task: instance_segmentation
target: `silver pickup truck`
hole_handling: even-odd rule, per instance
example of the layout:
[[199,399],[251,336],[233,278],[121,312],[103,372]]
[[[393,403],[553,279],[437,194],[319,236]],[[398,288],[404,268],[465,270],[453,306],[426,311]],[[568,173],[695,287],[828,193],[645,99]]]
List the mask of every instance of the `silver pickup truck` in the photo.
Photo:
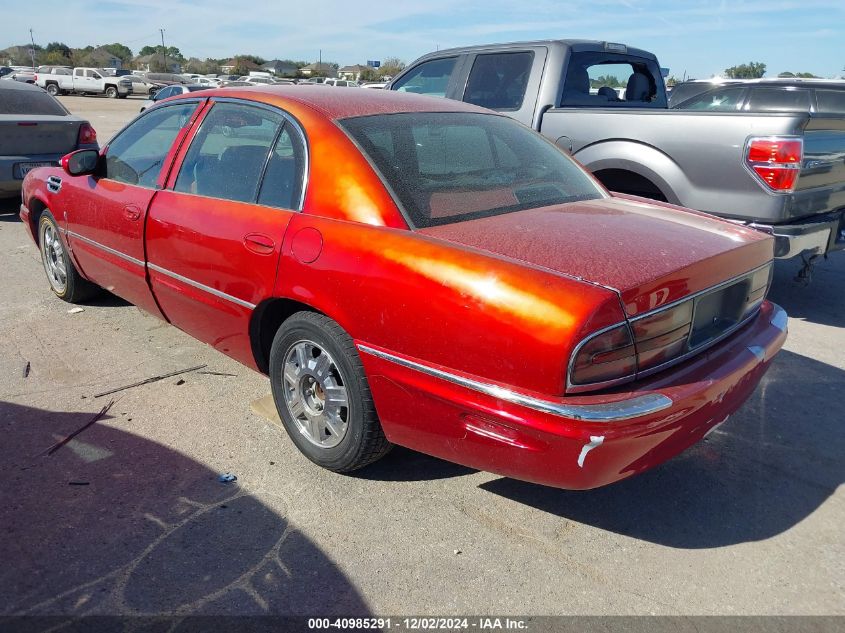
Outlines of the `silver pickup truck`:
[[611,190],[662,200],[748,224],[776,235],[775,256],[785,258],[803,254],[806,260],[845,247],[845,117],[800,113],[712,112],[669,110],[662,71],[654,54],[617,43],[575,40],[557,40],[470,47],[438,51],[419,58],[393,79],[387,89],[458,99],[505,113],[542,133],[574,156]]

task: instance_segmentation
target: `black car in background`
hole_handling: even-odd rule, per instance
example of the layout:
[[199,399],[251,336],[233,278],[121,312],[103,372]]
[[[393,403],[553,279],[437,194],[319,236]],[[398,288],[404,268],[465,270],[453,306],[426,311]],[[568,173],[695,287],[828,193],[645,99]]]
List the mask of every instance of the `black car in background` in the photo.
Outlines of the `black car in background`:
[[675,86],[669,97],[669,108],[689,110],[733,112],[806,112],[824,115],[845,115],[845,80],[831,80],[787,78],[781,79],[737,80],[723,80],[718,82],[702,81],[688,81]]

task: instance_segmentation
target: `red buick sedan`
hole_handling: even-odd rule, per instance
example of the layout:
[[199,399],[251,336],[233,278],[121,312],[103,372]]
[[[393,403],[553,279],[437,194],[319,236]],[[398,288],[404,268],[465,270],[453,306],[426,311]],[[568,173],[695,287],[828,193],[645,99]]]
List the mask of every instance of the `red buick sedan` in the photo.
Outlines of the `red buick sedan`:
[[21,216],[38,244],[51,288],[62,299],[77,303],[104,287],[269,377],[277,409],[294,444],[316,464],[342,473],[366,466],[398,444],[455,462],[525,480],[577,490],[601,486],[654,467],[693,444],[740,407],[750,395],[786,337],[786,313],[765,299],[772,273],[772,238],[759,232],[679,207],[610,194],[562,151],[513,119],[459,102],[388,92],[271,87],[203,91],[165,100],[132,121],[102,151],[82,150],[64,157],[61,168],[36,169],[25,179]]

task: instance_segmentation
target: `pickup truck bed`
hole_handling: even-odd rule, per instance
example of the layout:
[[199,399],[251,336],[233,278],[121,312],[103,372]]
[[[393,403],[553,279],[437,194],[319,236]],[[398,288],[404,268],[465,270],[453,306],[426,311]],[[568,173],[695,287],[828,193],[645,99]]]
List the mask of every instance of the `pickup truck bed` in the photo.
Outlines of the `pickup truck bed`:
[[413,62],[390,82],[388,89],[454,98],[500,111],[535,129],[580,160],[611,191],[648,197],[715,214],[775,234],[775,256],[817,255],[845,248],[845,117],[804,113],[755,113],[669,110],[661,69],[654,54],[620,44],[580,40],[551,40],[449,49],[430,53]]

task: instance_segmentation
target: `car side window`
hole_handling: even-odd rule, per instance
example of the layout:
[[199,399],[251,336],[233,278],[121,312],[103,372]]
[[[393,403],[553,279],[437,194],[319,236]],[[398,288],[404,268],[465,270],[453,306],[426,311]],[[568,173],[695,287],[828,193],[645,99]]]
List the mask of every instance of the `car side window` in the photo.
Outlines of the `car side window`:
[[258,197],[257,202],[263,205],[286,209],[299,209],[302,195],[303,175],[305,164],[305,152],[303,143],[299,133],[292,128],[291,124],[286,123],[277,140],[266,167]]
[[393,84],[392,89],[401,92],[406,92],[434,96],[445,97],[449,81],[456,65],[457,57],[452,57],[428,61],[421,64],[413,69]]
[[113,180],[143,187],[154,187],[163,163],[179,131],[188,124],[198,103],[192,102],[163,107],[142,116],[120,133],[109,145],[106,156],[106,177]]
[[776,88],[753,88],[749,100],[744,109],[754,112],[810,112],[810,95],[808,90],[792,90]]
[[821,90],[817,89],[816,92],[818,112],[822,114],[841,115],[845,115],[845,91],[841,90]]
[[686,110],[727,112],[736,111],[741,107],[745,90],[743,87],[730,87],[707,92],[682,103],[678,108]]
[[165,99],[174,95],[175,93],[175,88],[171,87],[167,87],[162,90],[158,91],[155,95],[153,99],[155,101],[159,101]]
[[270,151],[284,122],[283,115],[268,110],[236,103],[216,103],[204,120],[185,157],[174,187],[174,191],[243,202],[252,202],[256,200],[260,178],[269,159]]
[[463,100],[476,105],[498,110],[518,110],[522,105],[533,61],[533,51],[487,54],[477,55],[469,76]]

